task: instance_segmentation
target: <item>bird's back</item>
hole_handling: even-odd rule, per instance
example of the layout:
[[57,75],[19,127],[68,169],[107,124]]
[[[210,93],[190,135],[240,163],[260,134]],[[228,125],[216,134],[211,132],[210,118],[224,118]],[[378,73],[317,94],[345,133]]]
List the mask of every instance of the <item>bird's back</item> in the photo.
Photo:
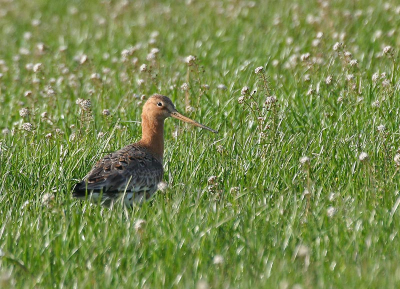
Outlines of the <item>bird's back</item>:
[[77,198],[90,198],[94,201],[100,201],[106,204],[112,202],[121,197],[126,205],[139,204],[151,198],[153,194],[157,191],[157,185],[162,181],[163,173],[163,167],[161,162],[150,152],[138,142],[127,146],[102,158],[93,168],[84,179],[84,180],[76,185],[73,192],[73,196]]

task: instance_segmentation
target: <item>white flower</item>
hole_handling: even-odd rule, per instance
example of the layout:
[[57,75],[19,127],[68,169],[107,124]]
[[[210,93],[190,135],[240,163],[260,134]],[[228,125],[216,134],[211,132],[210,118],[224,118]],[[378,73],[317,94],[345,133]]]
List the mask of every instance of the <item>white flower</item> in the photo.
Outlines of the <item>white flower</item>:
[[190,66],[191,66],[195,63],[196,59],[196,57],[192,55],[190,55],[186,57],[185,62]]
[[387,54],[391,53],[393,49],[391,46],[385,46],[383,50],[384,53]]
[[366,152],[362,152],[361,154],[360,152],[359,159],[362,163],[363,162],[368,160],[369,158],[368,154]]
[[208,184],[215,184],[217,179],[217,177],[215,176],[210,176],[208,179]]
[[84,54],[82,54],[79,58],[79,63],[82,64],[86,63],[88,59],[88,56]]
[[37,73],[37,72],[41,71],[43,66],[42,63],[35,63],[37,64],[33,65],[33,72]]
[[24,118],[28,116],[29,116],[30,113],[28,109],[27,108],[23,108],[19,110],[19,115]]
[[373,74],[372,77],[372,81],[375,82],[379,79],[379,72],[378,74],[377,72]]
[[385,125],[379,125],[377,128],[378,132],[384,132],[386,129]]
[[51,206],[51,203],[55,200],[55,196],[53,194],[49,193],[45,193],[42,197],[42,204],[46,206]]
[[181,89],[184,91],[188,91],[189,89],[189,84],[188,83],[184,83],[181,85]]
[[394,161],[398,167],[399,165],[400,167],[400,154],[396,154],[394,157]]
[[138,79],[137,82],[138,86],[142,86],[145,82],[143,79]]
[[241,95],[247,95],[248,94],[250,90],[249,87],[245,86],[244,86],[241,91]]
[[336,42],[333,47],[333,50],[336,51],[337,51],[343,47],[343,43],[339,42]]
[[150,53],[155,54],[155,55],[159,53],[159,49],[157,48],[152,48],[150,52]]
[[353,67],[358,65],[358,61],[355,59],[354,59],[350,61],[350,66],[352,66]]
[[110,111],[108,109],[104,109],[102,112],[103,115],[105,116],[109,116],[110,115]]
[[269,105],[273,104],[277,102],[277,100],[276,96],[268,96],[265,101],[265,104]]
[[98,73],[92,73],[90,77],[91,80],[100,80],[101,78],[100,74]]
[[324,34],[322,33],[324,32],[318,32],[316,37],[318,38],[322,38]]
[[241,104],[244,102],[244,96],[240,96],[238,99],[238,103]]
[[224,263],[224,259],[223,256],[219,255],[215,255],[217,256],[214,256],[213,260],[213,264],[218,265],[220,265]]
[[325,83],[328,85],[331,84],[331,83],[333,79],[334,78],[330,75],[326,77],[328,78],[325,79]]
[[310,57],[310,53],[304,53],[306,54],[302,54],[300,58],[302,60],[300,61],[305,61],[309,59]]
[[23,123],[21,127],[23,130],[28,131],[29,131],[29,132],[33,130],[33,125],[30,123]]
[[331,218],[335,215],[336,211],[336,210],[335,208],[331,206],[332,207],[328,207],[327,211],[327,215],[330,219]]
[[305,156],[301,157],[299,161],[301,165],[306,165],[307,163],[307,166],[310,162],[310,158],[308,156]]
[[304,81],[307,82],[311,80],[311,78],[309,74],[305,74],[307,75],[304,75]]
[[195,112],[195,108],[192,106],[186,106],[185,112],[186,111],[187,113],[191,113]]
[[344,56],[349,58],[352,57],[352,53],[348,51],[346,51],[345,53],[344,51]]
[[258,66],[255,70],[255,73],[258,74],[262,72],[264,68],[261,66],[259,68]]
[[50,133],[49,133],[45,135],[45,138],[49,139],[52,138],[52,134]]
[[381,101],[377,100],[372,103],[372,107],[378,108],[379,106],[380,108],[380,102]]
[[349,82],[350,81],[354,79],[354,75],[352,74],[348,74],[347,76],[346,74],[346,78]]
[[142,219],[139,219],[135,222],[134,227],[135,230],[138,234],[142,234],[144,231],[147,223],[146,221]]
[[140,67],[140,72],[146,72],[148,68],[146,64],[142,64]]
[[216,87],[221,90],[226,90],[227,88],[224,84],[220,84]]

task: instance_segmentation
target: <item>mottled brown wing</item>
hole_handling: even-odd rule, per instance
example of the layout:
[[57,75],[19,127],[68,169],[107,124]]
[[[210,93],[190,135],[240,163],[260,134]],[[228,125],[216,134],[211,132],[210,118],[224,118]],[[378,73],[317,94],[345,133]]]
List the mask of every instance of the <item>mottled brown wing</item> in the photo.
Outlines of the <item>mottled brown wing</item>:
[[85,178],[84,180],[76,185],[73,193],[74,197],[85,197],[87,191],[88,194],[101,192],[109,197],[116,197],[122,192],[127,191],[135,192],[152,191],[156,190],[158,183],[162,181],[163,173],[163,169],[162,164],[147,151],[143,148],[139,147],[134,144],[117,151],[106,156],[98,162]]

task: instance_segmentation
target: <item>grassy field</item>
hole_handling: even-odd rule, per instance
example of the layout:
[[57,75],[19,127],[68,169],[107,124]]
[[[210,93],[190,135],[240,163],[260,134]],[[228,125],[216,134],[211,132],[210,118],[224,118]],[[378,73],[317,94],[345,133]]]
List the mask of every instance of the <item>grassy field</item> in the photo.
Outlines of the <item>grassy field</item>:
[[[400,288],[400,195],[399,74],[398,61],[400,6],[394,1],[248,1],[244,0],[204,1],[91,1],[0,0],[0,255],[0,288],[294,288]],[[170,119],[166,121],[165,180],[169,187],[143,206],[130,209],[117,205],[110,209],[74,200],[70,194],[74,184],[83,178],[99,157],[140,139],[140,116],[143,100],[155,92],[170,96],[179,111],[220,132],[215,134]]]

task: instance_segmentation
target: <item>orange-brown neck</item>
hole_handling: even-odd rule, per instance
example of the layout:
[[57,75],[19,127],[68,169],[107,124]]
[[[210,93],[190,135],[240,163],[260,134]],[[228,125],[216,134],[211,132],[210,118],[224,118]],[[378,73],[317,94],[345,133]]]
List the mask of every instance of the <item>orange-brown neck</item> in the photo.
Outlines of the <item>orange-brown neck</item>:
[[162,162],[164,149],[164,119],[150,118],[146,115],[142,115],[142,138],[140,142],[144,147],[154,154],[155,157]]

